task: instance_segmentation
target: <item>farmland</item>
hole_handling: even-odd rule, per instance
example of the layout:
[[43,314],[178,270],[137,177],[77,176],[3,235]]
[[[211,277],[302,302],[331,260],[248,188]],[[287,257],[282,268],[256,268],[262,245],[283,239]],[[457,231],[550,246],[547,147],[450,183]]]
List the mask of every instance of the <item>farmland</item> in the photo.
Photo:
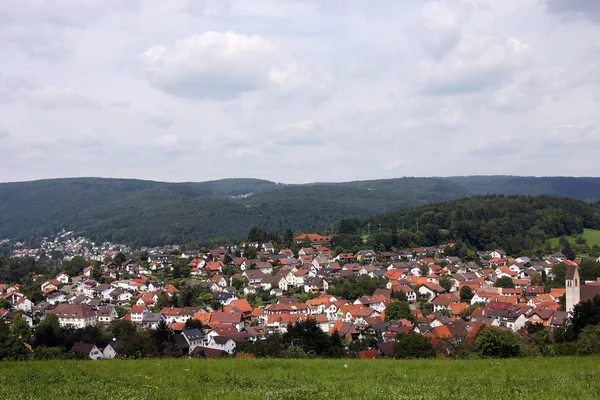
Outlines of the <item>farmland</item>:
[[600,398],[600,358],[566,358],[493,360],[414,360],[406,361],[384,360],[341,360],[209,359],[164,359],[93,361],[41,361],[0,363],[0,399],[92,398],[115,399],[209,398],[214,399],[304,399],[311,398],[334,399],[433,399],[452,398],[503,399],[516,398],[523,399]]
[[[600,230],[590,229],[585,228],[582,236],[587,242],[590,247],[594,245],[600,246]],[[560,237],[550,239],[551,246],[558,246]],[[567,238],[571,244],[575,243],[576,236],[568,237]]]

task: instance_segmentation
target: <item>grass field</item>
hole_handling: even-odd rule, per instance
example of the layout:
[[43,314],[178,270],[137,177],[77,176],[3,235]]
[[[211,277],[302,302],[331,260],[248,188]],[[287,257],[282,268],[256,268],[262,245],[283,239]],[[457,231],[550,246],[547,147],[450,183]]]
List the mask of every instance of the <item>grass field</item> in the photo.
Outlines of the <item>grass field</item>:
[[[587,242],[590,247],[595,244],[600,246],[600,230],[589,229],[585,228],[582,236]],[[557,246],[559,243],[559,237],[550,239],[551,246]],[[574,244],[576,236],[571,237],[567,237],[570,242]]]
[[189,398],[234,399],[437,399],[600,399],[600,358],[591,358],[564,358],[497,360],[416,360],[406,361],[384,360],[329,360],[175,359],[83,361],[54,361],[0,362],[0,399],[185,399]]

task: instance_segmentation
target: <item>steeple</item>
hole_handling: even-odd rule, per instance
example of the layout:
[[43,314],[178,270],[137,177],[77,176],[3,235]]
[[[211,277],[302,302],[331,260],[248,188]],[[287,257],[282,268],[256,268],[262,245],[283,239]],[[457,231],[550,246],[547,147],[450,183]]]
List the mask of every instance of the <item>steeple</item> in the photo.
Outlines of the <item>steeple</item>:
[[565,306],[567,312],[571,313],[576,305],[580,302],[580,287],[579,266],[569,266],[566,274],[566,278],[565,282],[566,288],[565,298],[566,302]]

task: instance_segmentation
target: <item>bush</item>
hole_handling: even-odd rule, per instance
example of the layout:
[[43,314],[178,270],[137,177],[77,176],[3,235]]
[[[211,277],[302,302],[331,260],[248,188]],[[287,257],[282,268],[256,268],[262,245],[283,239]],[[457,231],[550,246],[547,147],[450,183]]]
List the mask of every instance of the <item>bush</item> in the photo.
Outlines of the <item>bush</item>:
[[594,326],[588,326],[583,329],[577,342],[577,355],[600,355],[600,328],[599,324]]
[[397,340],[395,348],[395,358],[402,359],[425,358],[434,358],[436,354],[434,347],[428,338],[415,333],[409,333],[407,334],[400,334],[397,336]]
[[521,354],[521,337],[511,331],[503,330],[496,328],[487,327],[480,330],[476,337],[474,345],[474,351],[484,357],[503,358],[519,357]]

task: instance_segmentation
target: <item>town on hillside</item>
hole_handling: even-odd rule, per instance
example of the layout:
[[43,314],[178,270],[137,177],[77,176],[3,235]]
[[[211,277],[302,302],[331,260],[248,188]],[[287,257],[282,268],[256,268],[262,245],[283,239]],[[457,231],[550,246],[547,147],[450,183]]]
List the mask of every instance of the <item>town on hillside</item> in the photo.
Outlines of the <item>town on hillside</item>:
[[[12,280],[0,282],[0,341],[10,344],[0,357],[7,359],[71,358],[110,359],[119,357],[180,356],[218,357],[223,356],[347,356],[365,358],[421,355],[410,352],[424,339],[434,355],[457,356],[467,348],[485,352],[485,346],[476,346],[483,340],[496,340],[490,332],[509,335],[545,356],[543,344],[575,341],[587,323],[582,303],[600,308],[600,259],[574,258],[557,251],[535,260],[525,256],[507,255],[502,249],[464,252],[459,243],[444,243],[436,246],[378,251],[368,248],[351,251],[332,251],[334,237],[313,233],[298,234],[286,248],[274,242],[244,242],[204,250],[177,246],[134,250],[126,246],[107,243],[100,246],[71,232],[62,232],[55,238],[44,240],[41,248],[27,249],[15,242],[12,256],[0,260],[0,277]],[[541,331],[546,335],[540,344]]]

